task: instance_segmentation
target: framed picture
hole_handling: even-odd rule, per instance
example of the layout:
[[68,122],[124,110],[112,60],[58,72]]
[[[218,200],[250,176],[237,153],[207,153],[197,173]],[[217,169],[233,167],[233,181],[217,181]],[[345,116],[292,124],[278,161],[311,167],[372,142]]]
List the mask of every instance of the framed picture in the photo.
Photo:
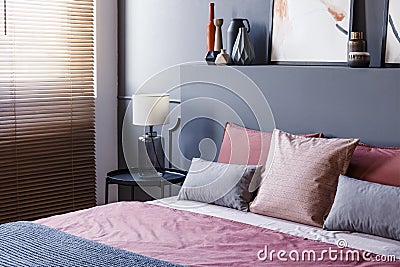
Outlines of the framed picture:
[[353,0],[271,0],[271,6],[269,38],[269,56],[268,63],[273,64],[319,65],[347,65],[347,44],[352,23],[353,4]]
[[385,6],[384,25],[382,43],[382,57],[381,55],[382,62],[382,66],[393,67],[400,67],[400,0],[385,0]]

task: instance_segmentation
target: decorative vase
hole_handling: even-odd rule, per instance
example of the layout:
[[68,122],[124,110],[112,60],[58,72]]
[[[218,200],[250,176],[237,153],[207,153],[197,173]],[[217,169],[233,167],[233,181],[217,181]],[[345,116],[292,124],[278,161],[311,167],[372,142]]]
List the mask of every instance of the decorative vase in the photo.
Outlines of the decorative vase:
[[233,18],[228,28],[227,32],[226,41],[227,39],[226,46],[226,50],[228,54],[232,56],[232,52],[234,44],[238,35],[240,27],[245,27],[245,26],[243,22],[245,21],[247,25],[247,33],[250,33],[250,24],[248,20],[247,19],[239,18]]
[[362,32],[351,32],[350,39],[348,42],[348,66],[356,68],[369,67],[370,61],[370,55],[367,51],[367,44],[365,40],[364,39],[364,33]]
[[223,19],[219,18],[221,19],[214,19],[214,24],[216,28],[215,33],[215,38],[214,51],[220,51],[223,47],[222,42],[223,44],[222,37],[222,32],[221,28],[223,24]]
[[225,49],[221,49],[221,50],[216,59],[215,62],[216,65],[227,65],[231,63],[231,58],[229,54],[227,53]]
[[367,50],[366,40],[365,42],[364,37],[364,36],[363,32],[351,32],[350,40],[348,42],[348,52],[366,52]]
[[215,61],[219,53],[219,51],[208,51],[206,55],[205,59],[208,65],[214,65],[215,63]]
[[248,30],[244,27],[239,28],[239,32],[234,45],[232,53],[232,59],[235,64],[242,65],[247,65],[251,63],[255,58],[254,48],[250,40],[247,31]]
[[348,65],[349,67],[358,68],[364,68],[369,67],[370,61],[370,53],[366,52],[349,52],[348,59]]
[[207,51],[213,51],[214,47],[215,39],[215,28],[216,30],[214,23],[214,3],[209,3],[209,21],[207,25]]

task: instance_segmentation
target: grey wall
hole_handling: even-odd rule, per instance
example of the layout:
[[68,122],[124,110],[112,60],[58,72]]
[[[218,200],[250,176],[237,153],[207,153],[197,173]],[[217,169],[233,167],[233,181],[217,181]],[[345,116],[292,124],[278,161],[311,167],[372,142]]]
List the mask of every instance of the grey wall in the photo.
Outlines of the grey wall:
[[[206,52],[206,36],[205,31],[208,20],[208,1],[204,0],[119,0],[119,97],[118,104],[119,116],[118,123],[121,131],[125,115],[130,113],[129,102],[122,98],[133,94],[152,76],[171,66],[185,62],[204,60]],[[250,19],[252,26],[251,37],[255,45],[257,56],[257,63],[266,63],[266,45],[267,17],[269,5],[267,0],[252,0],[250,6],[248,1],[234,0],[229,1],[223,0],[216,0],[216,16],[225,18],[222,32],[226,32],[231,17],[245,17]],[[143,133],[143,129],[132,125],[127,130],[134,141]],[[126,166],[122,146],[122,135],[120,130],[119,139],[119,164],[121,168]],[[130,142],[128,149],[137,151],[136,142]],[[179,90],[175,90],[172,98],[180,98]],[[171,79],[179,79],[179,77],[171,77]],[[134,160],[131,166],[135,164]]]
[[[254,66],[237,68],[255,81],[270,104],[278,127],[293,132],[305,132],[322,131],[333,136],[359,136],[366,142],[383,145],[400,145],[399,136],[399,69],[372,69],[358,70],[344,67],[264,66]],[[119,0],[120,45],[119,50],[119,95],[131,95],[151,76],[167,67],[184,62],[203,60],[205,53],[205,29],[208,18],[208,0]],[[231,0],[215,0],[216,16],[226,19],[223,27],[224,39],[229,20],[233,17],[247,17],[253,26],[250,36],[256,48],[256,64],[262,64],[266,62],[268,19],[270,8],[270,0],[253,0],[249,1]],[[379,66],[380,62],[381,38],[383,26],[384,0],[355,0],[355,13],[357,17],[353,22],[353,30],[366,31],[368,45],[373,67]],[[185,157],[197,156],[201,153],[198,147],[199,141],[207,137],[214,140],[217,148],[222,134],[221,126],[209,119],[190,120],[190,115],[197,112],[191,107],[181,111],[185,122],[191,121],[183,129],[178,141]],[[219,86],[192,84],[181,87],[182,99],[186,101],[201,96],[225,100],[234,108],[240,109],[239,113],[244,125],[253,128],[260,128],[245,107],[241,107],[240,100],[219,91]],[[190,66],[182,70],[180,80],[184,81],[196,74],[214,75],[220,72],[219,68],[206,66]],[[127,101],[119,100],[119,122],[121,125],[127,106]],[[139,131],[132,126],[131,133],[133,139],[137,138]],[[120,166],[124,166],[124,159],[120,152]],[[217,107],[213,113],[220,114]]]
[[[387,146],[400,146],[400,69],[350,69],[346,67],[339,67],[327,66],[323,67],[271,66],[234,67],[255,82],[258,88],[251,88],[246,85],[246,80],[236,81],[237,86],[241,86],[248,89],[245,93],[235,94],[223,87],[214,85],[213,82],[187,85],[182,88],[182,112],[183,120],[187,125],[183,128],[180,138],[182,150],[186,158],[198,157],[202,153],[198,145],[202,139],[207,138],[214,140],[216,147],[220,147],[223,131],[223,125],[218,121],[233,121],[249,128],[260,129],[260,125],[254,115],[261,112],[250,110],[242,103],[244,98],[250,99],[259,98],[256,94],[259,89],[266,98],[266,104],[270,106],[276,127],[292,133],[305,133],[322,132],[329,137],[360,138],[362,142],[374,145]],[[196,80],[213,81],[226,72],[225,67],[192,65],[182,67],[182,81]],[[230,115],[222,112],[220,105],[184,105],[188,101],[193,101],[205,97],[220,101],[232,107],[241,120],[232,120]],[[208,109],[207,113],[213,115],[192,120],[199,114],[204,114],[204,108]],[[269,117],[269,113],[265,111],[264,116]],[[206,155],[210,160],[214,155]],[[225,79],[231,79],[223,75]]]

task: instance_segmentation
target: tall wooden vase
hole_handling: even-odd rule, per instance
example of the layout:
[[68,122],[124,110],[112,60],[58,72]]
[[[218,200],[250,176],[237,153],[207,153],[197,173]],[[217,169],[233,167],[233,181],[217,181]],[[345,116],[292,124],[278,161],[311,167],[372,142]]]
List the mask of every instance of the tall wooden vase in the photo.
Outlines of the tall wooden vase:
[[207,25],[207,52],[206,57],[205,59],[208,64],[214,64],[216,58],[219,52],[220,51],[214,51],[215,39],[216,26],[214,24],[214,3],[210,3],[209,6],[209,21]]
[[210,3],[209,6],[209,21],[207,25],[207,53],[208,51],[212,51],[214,50],[215,38],[215,34],[216,28],[214,24],[214,3]]
[[221,28],[223,24],[223,19],[221,18],[219,19],[214,19],[214,24],[216,28],[215,37],[214,51],[220,51],[223,47],[222,32]]

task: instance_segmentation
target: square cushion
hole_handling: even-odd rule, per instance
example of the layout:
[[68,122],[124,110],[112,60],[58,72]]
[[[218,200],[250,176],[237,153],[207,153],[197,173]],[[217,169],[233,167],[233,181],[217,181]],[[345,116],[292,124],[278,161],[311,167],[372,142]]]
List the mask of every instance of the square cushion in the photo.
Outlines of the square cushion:
[[[272,135],[270,132],[263,132],[242,127],[229,122],[228,122],[225,127],[223,139],[217,162],[222,163],[241,164],[248,165],[265,165],[268,156]],[[316,133],[314,134],[303,135],[309,137],[323,137],[322,133]]]
[[308,138],[291,134],[278,130],[274,130],[267,164],[266,165],[266,175],[263,179],[255,199],[250,207],[250,211],[264,215],[275,217],[315,226],[322,226],[324,217],[328,214],[334,199],[339,175],[345,173],[348,167],[351,157],[358,142],[358,139],[338,139]]
[[250,183],[254,176],[260,176],[261,166],[252,166],[220,163],[212,162],[196,158],[193,158],[189,171],[178,195],[178,199],[185,200],[191,200],[208,203],[212,203],[218,205],[245,211],[249,211],[249,203],[252,199],[252,194],[249,190]]
[[350,164],[347,174],[347,176],[371,182],[400,187],[400,148],[379,147],[366,145],[367,144],[359,144],[356,148],[352,158]]
[[[228,122],[225,127],[223,139],[217,162],[224,163],[247,165],[262,165],[261,175],[262,177],[265,169],[264,166],[267,161],[272,135],[272,133],[248,129]],[[250,187],[251,192],[256,191],[259,186],[260,181],[253,180]],[[303,135],[309,137],[323,137],[323,133],[317,133],[313,134]]]

